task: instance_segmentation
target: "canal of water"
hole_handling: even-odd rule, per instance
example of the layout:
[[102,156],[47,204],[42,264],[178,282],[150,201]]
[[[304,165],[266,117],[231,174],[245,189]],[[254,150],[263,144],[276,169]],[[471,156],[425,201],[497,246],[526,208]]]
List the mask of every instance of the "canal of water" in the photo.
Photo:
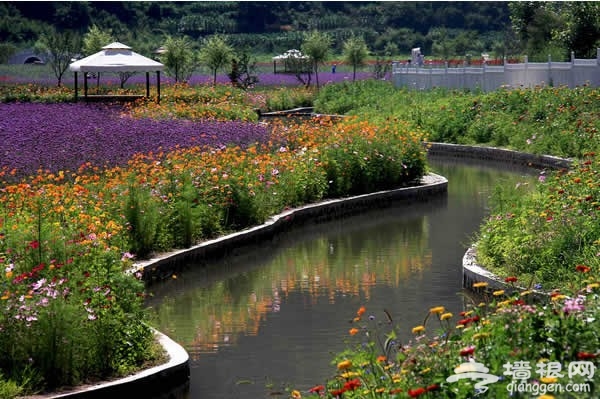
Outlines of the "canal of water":
[[187,399],[247,398],[286,397],[285,387],[303,390],[322,383],[334,374],[333,354],[345,349],[351,320],[360,306],[366,306],[368,316],[382,317],[384,308],[405,334],[401,339],[409,340],[412,326],[421,325],[430,307],[442,305],[455,314],[463,310],[465,300],[461,292],[462,257],[487,212],[490,195],[500,185],[514,185],[520,182],[534,183],[536,170],[510,169],[506,165],[437,158],[430,158],[431,171],[449,178],[448,195],[422,203],[373,210],[360,215],[318,224],[310,223],[287,232],[253,250],[247,250],[207,265],[187,265],[177,278],[148,287],[152,297],[148,302],[155,316],[154,325],[184,347],[190,353],[191,381]]

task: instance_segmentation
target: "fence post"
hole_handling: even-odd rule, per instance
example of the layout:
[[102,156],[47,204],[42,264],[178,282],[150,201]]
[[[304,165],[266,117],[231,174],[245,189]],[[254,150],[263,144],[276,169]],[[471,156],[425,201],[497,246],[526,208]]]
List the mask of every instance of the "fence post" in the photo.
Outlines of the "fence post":
[[[447,89],[449,87],[448,74],[448,62],[446,59],[444,62],[444,83]],[[600,49],[599,50],[600,52]]]
[[524,58],[524,84],[525,88],[531,87],[529,86],[528,73],[528,55],[525,55]]
[[549,87],[553,87],[552,70],[552,65],[551,54],[549,54],[548,57],[548,82],[547,82]]
[[575,63],[575,55],[574,51],[571,51],[571,65],[569,77],[570,77],[570,87],[573,88],[575,87],[575,67],[574,69]]

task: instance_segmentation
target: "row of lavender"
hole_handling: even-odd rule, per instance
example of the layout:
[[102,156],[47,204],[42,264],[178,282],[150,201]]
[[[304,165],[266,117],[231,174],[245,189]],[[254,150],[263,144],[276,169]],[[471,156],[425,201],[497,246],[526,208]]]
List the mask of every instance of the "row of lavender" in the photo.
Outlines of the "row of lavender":
[[[302,84],[294,74],[270,73],[261,73],[257,75],[258,79],[258,86],[295,86]],[[6,74],[7,75],[0,75],[0,82],[19,84],[37,84],[47,86],[56,85],[57,79],[53,76],[42,76],[32,77],[14,76]],[[319,72],[319,84],[335,83],[352,80],[353,76],[352,72]],[[188,81],[189,85],[212,84],[214,79],[211,75],[197,74],[190,77]],[[104,86],[112,86],[119,87],[120,83],[119,75],[112,73],[102,74],[100,84]],[[127,80],[125,87],[145,84],[146,80],[144,73],[136,73]],[[68,73],[63,76],[62,84],[72,88],[74,84],[74,78],[73,74]],[[356,80],[361,80],[373,77],[373,73],[369,72],[356,72]],[[217,83],[222,84],[230,83],[229,77],[223,73],[217,76]],[[168,84],[174,84],[175,80],[171,77],[164,75],[161,76],[161,82]],[[96,83],[96,79],[90,79],[89,82],[90,87],[94,87]],[[80,86],[83,79],[79,76]],[[388,74],[387,78],[392,77]]]
[[17,178],[35,174],[39,168],[55,173],[59,170],[76,171],[84,164],[100,167],[123,166],[136,153],[167,151],[179,147],[202,146],[206,145],[216,147],[232,144],[244,147],[251,143],[268,141],[268,132],[265,126],[255,123],[232,121],[225,122],[209,121],[196,122],[183,120],[157,120],[146,118],[132,118],[119,106],[79,104],[57,104],[11,103],[0,106],[0,135],[1,151],[0,168],[10,171],[15,170]]

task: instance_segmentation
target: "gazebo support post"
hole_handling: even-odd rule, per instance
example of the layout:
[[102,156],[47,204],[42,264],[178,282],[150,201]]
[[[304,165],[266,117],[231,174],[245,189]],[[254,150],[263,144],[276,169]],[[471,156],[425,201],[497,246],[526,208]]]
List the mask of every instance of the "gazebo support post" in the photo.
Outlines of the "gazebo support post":
[[74,75],[74,101],[77,102],[78,100],[78,74],[75,70]]
[[84,97],[87,101],[88,93],[88,73],[84,71],[83,73],[84,77]]
[[150,96],[150,83],[149,72],[146,72],[146,97],[149,98]]
[[157,103],[160,103],[160,71],[156,71],[157,87]]

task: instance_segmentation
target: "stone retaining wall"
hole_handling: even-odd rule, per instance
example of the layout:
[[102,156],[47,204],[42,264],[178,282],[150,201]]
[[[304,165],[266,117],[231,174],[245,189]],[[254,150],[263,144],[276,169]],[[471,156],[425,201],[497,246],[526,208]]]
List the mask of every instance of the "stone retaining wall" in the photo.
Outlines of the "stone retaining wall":
[[573,160],[546,155],[539,155],[531,154],[500,148],[442,143],[426,143],[429,156],[439,156],[459,158],[465,158],[475,160],[501,162],[506,162],[516,166],[523,166],[541,169],[553,169],[570,168]]
[[183,265],[194,263],[201,264],[228,255],[242,247],[259,245],[266,240],[272,239],[276,234],[295,226],[309,222],[316,223],[360,213],[370,209],[388,206],[392,204],[418,202],[426,201],[433,197],[446,194],[448,181],[444,177],[434,174],[428,174],[422,179],[421,185],[377,192],[345,198],[328,200],[287,210],[267,220],[264,224],[201,243],[188,249],[170,252],[148,260],[136,263],[135,268],[132,272],[143,268],[143,279],[147,283],[167,278],[182,269]]
[[167,363],[150,368],[130,376],[117,380],[90,385],[80,386],[73,390],[55,394],[32,396],[27,399],[104,399],[112,397],[117,398],[134,398],[173,399],[186,397],[189,387],[190,370],[189,365],[189,356],[185,349],[162,333],[155,331],[158,341],[165,350],[169,359]]
[[[530,154],[504,149],[489,147],[466,146],[453,144],[435,143],[429,143],[429,156],[441,156],[472,159],[485,161],[504,162],[519,166],[525,166],[533,168],[554,169],[570,168],[572,164],[572,160],[551,156]],[[476,248],[473,246],[468,248],[462,260],[462,285],[464,289],[472,290],[473,283],[480,282],[484,282],[488,283],[487,290],[504,290],[510,293],[512,286],[508,285],[501,279],[476,263]],[[546,295],[543,291],[531,290],[534,297],[540,298]]]

